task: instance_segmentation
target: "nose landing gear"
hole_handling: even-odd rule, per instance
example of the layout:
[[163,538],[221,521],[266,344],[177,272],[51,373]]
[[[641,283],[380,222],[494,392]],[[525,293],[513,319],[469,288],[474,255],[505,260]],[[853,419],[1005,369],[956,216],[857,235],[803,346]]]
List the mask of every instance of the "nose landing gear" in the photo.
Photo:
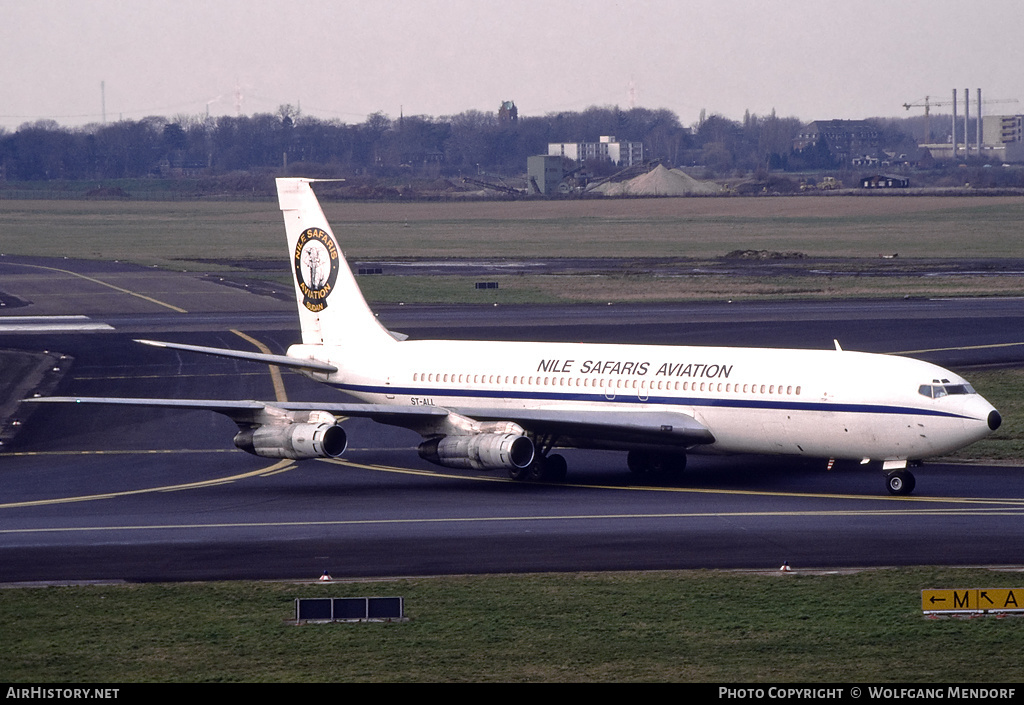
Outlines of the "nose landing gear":
[[888,491],[892,494],[899,496],[908,495],[913,492],[915,485],[915,478],[912,472],[904,468],[900,468],[890,471],[887,475],[886,483]]

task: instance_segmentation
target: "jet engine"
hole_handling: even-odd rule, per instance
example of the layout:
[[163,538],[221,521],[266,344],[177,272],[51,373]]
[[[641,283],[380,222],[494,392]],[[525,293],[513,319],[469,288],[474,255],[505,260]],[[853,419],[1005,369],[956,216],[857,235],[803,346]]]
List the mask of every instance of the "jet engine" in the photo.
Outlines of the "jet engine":
[[327,422],[318,423],[272,423],[241,429],[233,439],[236,447],[258,456],[272,458],[307,459],[312,458],[332,458],[340,456],[347,448],[347,435],[341,426]]
[[493,470],[523,469],[530,465],[534,458],[534,444],[527,436],[510,433],[480,433],[471,435],[453,435],[430,439],[419,446],[419,454],[424,459],[441,466],[462,469]]

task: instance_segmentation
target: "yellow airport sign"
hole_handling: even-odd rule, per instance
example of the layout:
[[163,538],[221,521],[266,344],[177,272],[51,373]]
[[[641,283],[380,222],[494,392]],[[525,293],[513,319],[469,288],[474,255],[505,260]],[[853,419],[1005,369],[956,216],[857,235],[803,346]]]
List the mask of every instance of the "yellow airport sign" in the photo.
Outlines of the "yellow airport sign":
[[926,613],[960,612],[977,613],[994,612],[998,613],[1015,612],[1024,612],[1024,588],[977,588],[973,589],[922,589],[922,610]]

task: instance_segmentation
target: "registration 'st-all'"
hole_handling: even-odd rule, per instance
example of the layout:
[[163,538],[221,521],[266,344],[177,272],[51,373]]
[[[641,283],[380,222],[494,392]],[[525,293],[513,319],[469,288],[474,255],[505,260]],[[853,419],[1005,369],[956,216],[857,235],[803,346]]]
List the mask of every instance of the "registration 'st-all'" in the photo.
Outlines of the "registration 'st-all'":
[[339,417],[362,417],[415,430],[424,437],[418,453],[427,460],[444,467],[506,472],[514,479],[552,482],[565,478],[568,464],[556,448],[587,448],[626,452],[628,468],[636,473],[675,472],[685,467],[687,453],[768,454],[854,461],[883,469],[889,492],[908,495],[915,485],[908,465],[958,449],[987,436],[1001,424],[1000,414],[960,376],[930,363],[902,357],[833,349],[821,350],[529,342],[411,340],[383,328],[365,300],[312,189],[313,179],[279,178],[276,186],[284,218],[302,338],[281,356],[154,341],[140,343],[263,362],[290,368],[362,401],[351,403],[55,397],[35,401],[122,404],[208,409],[231,417],[240,426],[234,441],[237,447],[263,457],[297,459],[340,456],[348,444]]

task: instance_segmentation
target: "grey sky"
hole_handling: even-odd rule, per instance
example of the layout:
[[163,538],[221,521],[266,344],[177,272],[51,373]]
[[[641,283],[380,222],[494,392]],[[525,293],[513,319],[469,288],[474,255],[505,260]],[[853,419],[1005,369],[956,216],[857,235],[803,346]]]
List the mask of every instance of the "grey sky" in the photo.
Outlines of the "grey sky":
[[[982,88],[984,99],[1024,99],[1024,3],[1019,0],[861,0],[844,2],[792,0],[593,0],[360,0],[0,0],[0,125],[10,130],[27,121],[50,118],[69,126],[101,121],[101,81],[105,81],[107,121],[151,115],[203,114],[235,115],[239,99],[242,113],[273,112],[283,103],[299,104],[304,114],[356,123],[372,113],[443,116],[474,109],[495,112],[501,100],[514,99],[522,116],[609,105],[672,109],[686,125],[696,121],[702,108],[738,120],[746,110],[812,119],[907,115],[901,104],[925,97],[948,101],[953,88]],[[987,113],[1024,113],[1023,103],[986,106]]]

